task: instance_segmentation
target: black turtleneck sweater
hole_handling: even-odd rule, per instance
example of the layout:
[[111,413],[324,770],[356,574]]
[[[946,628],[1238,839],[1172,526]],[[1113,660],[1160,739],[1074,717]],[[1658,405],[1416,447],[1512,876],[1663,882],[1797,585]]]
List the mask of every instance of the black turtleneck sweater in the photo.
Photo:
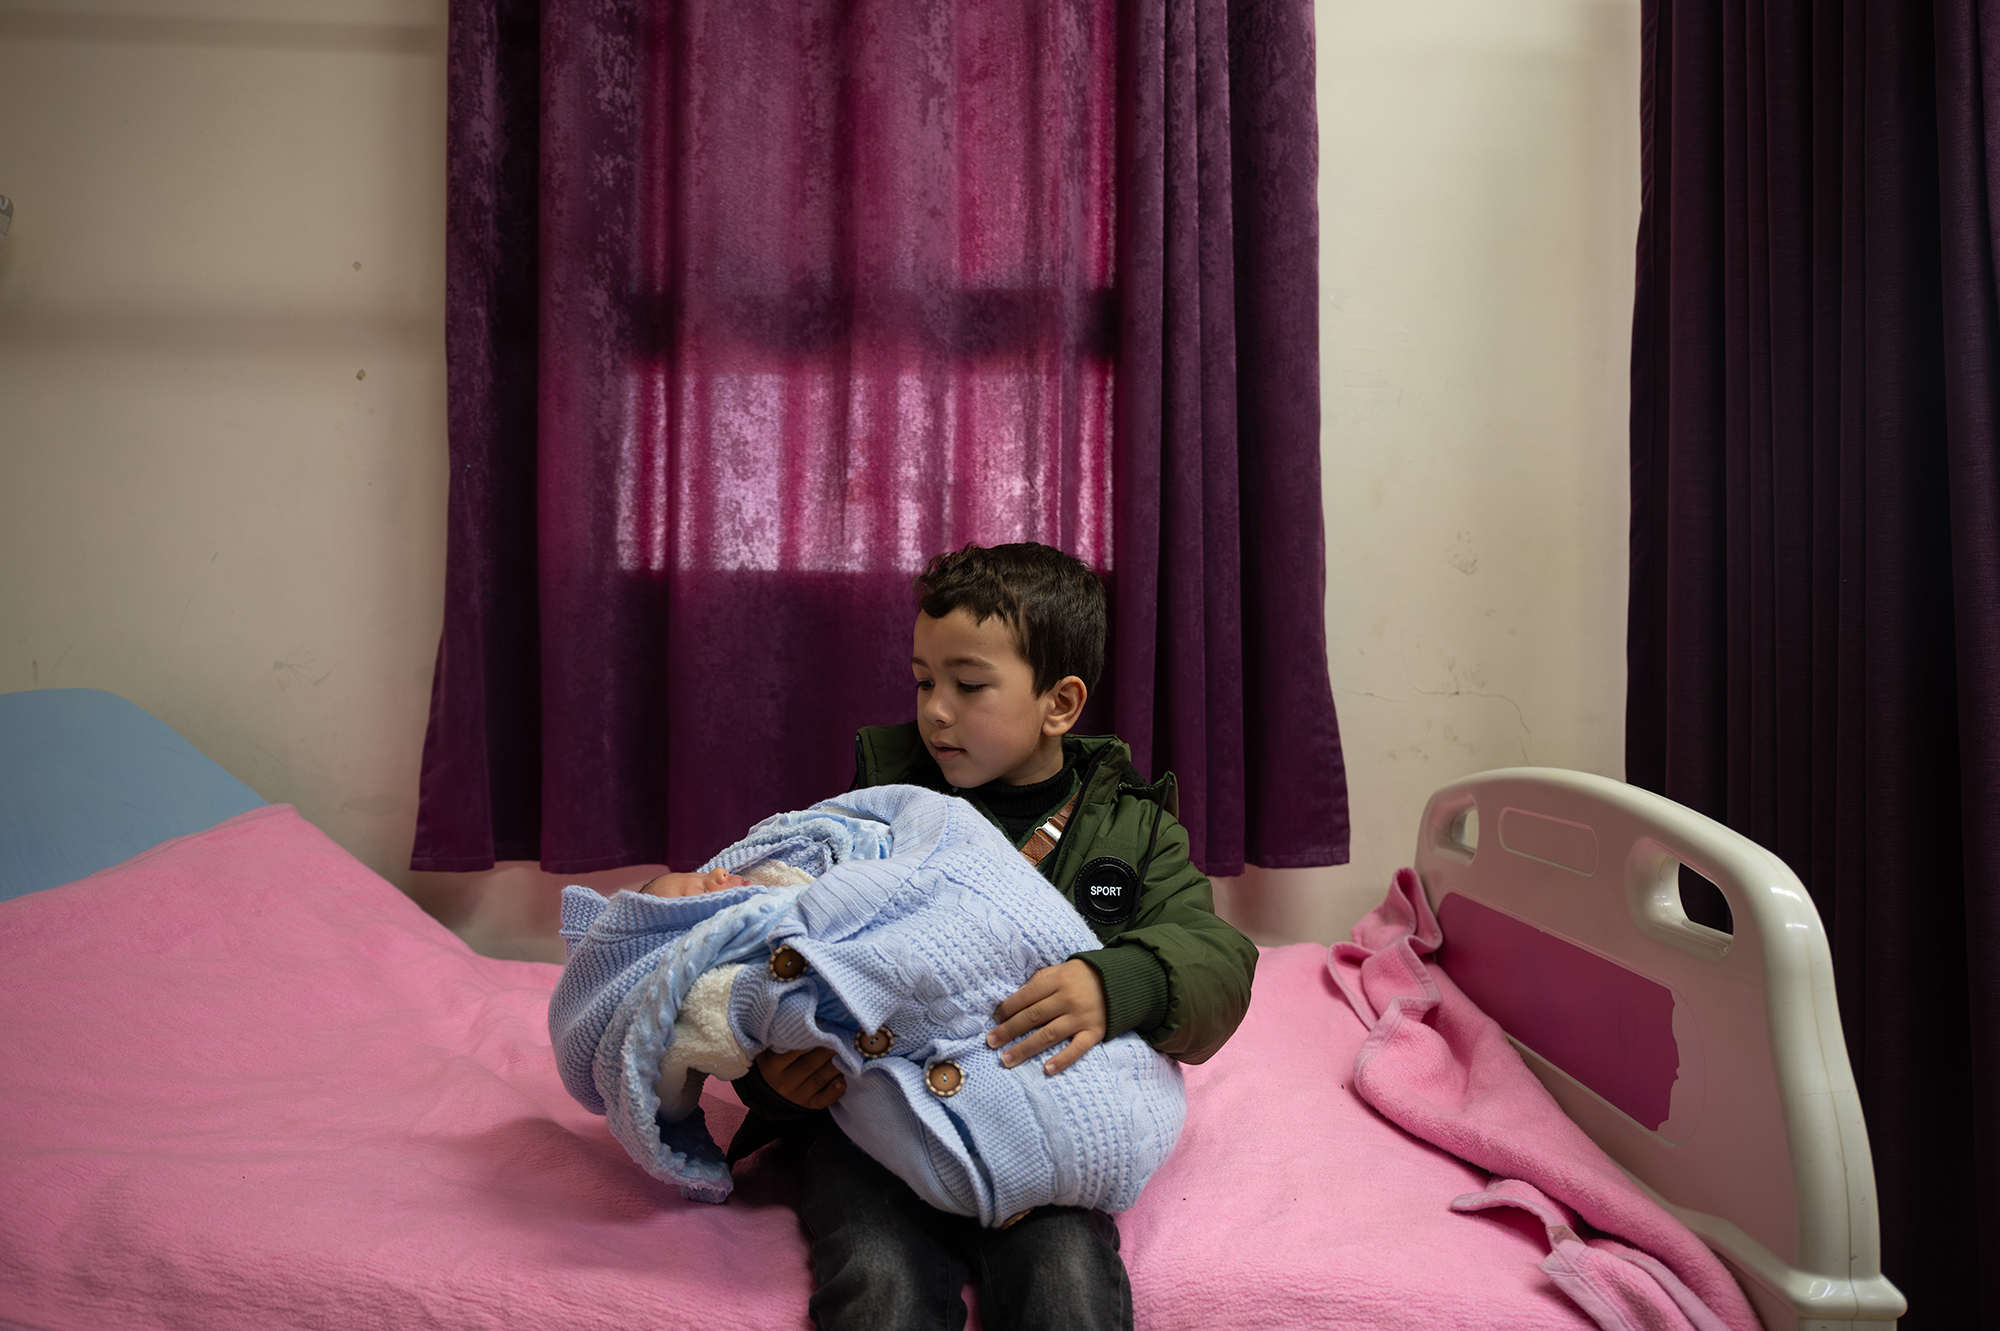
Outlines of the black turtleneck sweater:
[[992,815],[1012,841],[1020,843],[1034,827],[1038,826],[1059,809],[1069,796],[1074,782],[1072,764],[1067,753],[1065,765],[1059,772],[1043,781],[1026,785],[1009,785],[1002,781],[994,781],[970,790],[953,790],[958,794],[972,799]]

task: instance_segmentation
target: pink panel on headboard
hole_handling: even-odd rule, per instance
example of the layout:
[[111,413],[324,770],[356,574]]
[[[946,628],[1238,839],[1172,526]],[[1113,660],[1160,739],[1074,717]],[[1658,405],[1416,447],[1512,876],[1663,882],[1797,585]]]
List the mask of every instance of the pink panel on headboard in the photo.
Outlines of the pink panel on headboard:
[[1440,963],[1456,984],[1510,1034],[1647,1128],[1657,1130],[1669,1115],[1672,1090],[1678,1076],[1679,1052],[1673,1032],[1673,994],[1667,987],[1472,899],[1448,893],[1437,910],[1445,941]]

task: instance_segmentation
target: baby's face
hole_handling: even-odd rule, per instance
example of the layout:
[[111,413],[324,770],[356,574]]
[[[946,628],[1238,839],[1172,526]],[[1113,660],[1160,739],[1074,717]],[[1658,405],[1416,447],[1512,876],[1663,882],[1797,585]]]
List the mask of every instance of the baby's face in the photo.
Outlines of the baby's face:
[[746,885],[748,880],[719,868],[706,874],[686,873],[671,873],[659,876],[645,884],[640,890],[644,894],[666,897],[686,897]]

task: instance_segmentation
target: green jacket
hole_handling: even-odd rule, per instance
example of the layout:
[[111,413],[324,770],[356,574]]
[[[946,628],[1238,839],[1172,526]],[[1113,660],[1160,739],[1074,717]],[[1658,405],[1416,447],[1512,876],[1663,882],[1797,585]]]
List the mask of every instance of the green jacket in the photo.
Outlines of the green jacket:
[[[1149,786],[1132,768],[1128,747],[1115,737],[1067,737],[1064,757],[1086,782],[1079,804],[1057,846],[1037,867],[1067,897],[1080,869],[1095,858],[1114,855],[1137,869],[1153,847],[1136,909],[1124,924],[1089,923],[1104,947],[1076,955],[1102,975],[1107,1001],[1107,1039],[1135,1029],[1157,1050],[1185,1063],[1200,1063],[1213,1055],[1236,1029],[1249,1003],[1257,952],[1254,943],[1214,914],[1210,881],[1189,860],[1187,834],[1172,814],[1172,775]],[[956,794],[926,750],[914,721],[892,726],[865,728],[857,734],[855,787],[909,783]]]

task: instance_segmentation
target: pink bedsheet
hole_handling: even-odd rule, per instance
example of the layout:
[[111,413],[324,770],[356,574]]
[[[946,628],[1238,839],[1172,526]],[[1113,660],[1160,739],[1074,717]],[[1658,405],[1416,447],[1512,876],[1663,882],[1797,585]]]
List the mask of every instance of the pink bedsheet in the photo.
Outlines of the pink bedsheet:
[[[809,1280],[783,1177],[754,1160],[728,1206],[692,1204],[645,1176],[557,1082],[544,1015],[556,967],[482,959],[285,807],[274,805],[89,878],[0,907],[0,1321],[54,1328],[327,1326],[345,1328],[802,1327]],[[1336,991],[1317,945],[1267,950],[1249,1018],[1221,1055],[1188,1073],[1190,1113],[1180,1147],[1121,1226],[1141,1327],[1565,1328],[1589,1325],[1542,1271],[1544,1230],[1515,1210],[1453,1214],[1451,1199],[1484,1187],[1486,1175],[1409,1136],[1360,1103],[1346,1084],[1366,1031]],[[726,1091],[706,1102],[719,1138],[741,1112]]]

